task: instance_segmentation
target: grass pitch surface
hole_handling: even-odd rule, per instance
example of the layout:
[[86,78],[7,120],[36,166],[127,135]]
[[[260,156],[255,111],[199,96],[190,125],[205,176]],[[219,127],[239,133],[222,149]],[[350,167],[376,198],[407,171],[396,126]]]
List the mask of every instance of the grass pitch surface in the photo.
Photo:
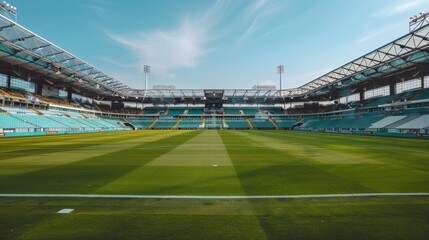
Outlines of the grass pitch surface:
[[[425,140],[388,138],[278,131],[144,131],[0,139],[0,193],[75,194],[191,195],[208,196],[302,195],[313,194],[382,193],[429,192],[429,142]],[[0,239],[306,239],[310,238],[375,239],[425,239],[429,234],[429,197],[417,196],[413,197],[369,197],[361,198],[212,200],[208,199],[118,199],[20,198],[7,197],[0,198]],[[63,208],[75,209],[71,214],[56,214]]]

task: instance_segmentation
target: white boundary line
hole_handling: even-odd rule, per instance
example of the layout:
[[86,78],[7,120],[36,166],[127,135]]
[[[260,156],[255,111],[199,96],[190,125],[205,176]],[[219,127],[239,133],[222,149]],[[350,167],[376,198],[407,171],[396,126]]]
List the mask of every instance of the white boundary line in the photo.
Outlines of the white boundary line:
[[429,196],[429,193],[423,192],[416,193],[365,193],[343,194],[324,194],[302,195],[288,195],[246,196],[204,196],[182,195],[118,195],[96,194],[0,194],[0,198],[69,198],[91,198],[98,199],[96,198],[111,199],[205,199],[209,200],[226,199],[300,199],[323,198],[339,198],[362,197],[389,197],[412,196]]

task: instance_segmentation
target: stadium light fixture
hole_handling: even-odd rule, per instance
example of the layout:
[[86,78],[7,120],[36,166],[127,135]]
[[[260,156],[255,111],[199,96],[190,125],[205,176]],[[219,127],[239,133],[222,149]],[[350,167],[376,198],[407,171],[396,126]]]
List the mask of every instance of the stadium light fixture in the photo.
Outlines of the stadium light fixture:
[[6,16],[9,18],[13,18],[8,14],[12,15],[16,23],[17,21],[17,7],[13,6],[9,3],[5,1],[3,1],[0,5],[0,10],[1,8],[2,12],[6,13]]
[[277,67],[277,73],[278,73],[280,77],[279,81],[280,81],[279,87],[280,89],[280,93],[281,95],[282,87],[282,75],[284,72],[284,65],[280,65],[278,66]]
[[417,15],[411,16],[410,18],[409,27],[409,31],[412,32],[413,32],[429,24],[429,10],[427,11],[422,11]]
[[143,67],[145,79],[145,84],[144,95],[143,100],[144,102],[147,93],[147,89],[148,77],[149,72],[150,74],[151,67],[148,65],[144,65]]
[[150,74],[150,70],[152,68],[148,65],[144,65],[145,80],[145,92],[147,89],[147,76],[149,72]]

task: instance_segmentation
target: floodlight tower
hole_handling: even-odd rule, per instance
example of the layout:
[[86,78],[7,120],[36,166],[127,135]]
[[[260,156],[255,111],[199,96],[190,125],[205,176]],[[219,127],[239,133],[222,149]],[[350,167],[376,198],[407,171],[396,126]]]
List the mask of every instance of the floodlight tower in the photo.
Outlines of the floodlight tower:
[[17,7],[13,6],[7,2],[6,1],[2,1],[4,2],[0,3],[0,14],[1,14],[14,21],[17,22]]
[[423,11],[416,15],[410,17],[409,27],[409,31],[412,32],[413,32],[429,24],[429,9],[427,12]]
[[145,96],[147,91],[147,85],[148,75],[150,72],[150,68],[152,68],[148,65],[144,65],[145,82]]
[[283,95],[281,94],[282,90],[282,73],[284,73],[284,65],[281,65],[277,66],[277,73],[279,73],[280,79],[279,78],[280,82],[279,86],[280,88],[280,95]]

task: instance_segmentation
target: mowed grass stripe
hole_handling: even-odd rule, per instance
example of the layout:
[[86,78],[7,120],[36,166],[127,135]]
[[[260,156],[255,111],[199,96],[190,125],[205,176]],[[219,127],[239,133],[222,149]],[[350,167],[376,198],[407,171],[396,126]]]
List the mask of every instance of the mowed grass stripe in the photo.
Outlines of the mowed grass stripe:
[[[416,139],[384,138],[347,135],[325,134],[318,133],[311,135],[305,132],[287,132],[287,133],[275,131],[252,131],[247,134],[250,138],[261,137],[261,141],[272,142],[276,145],[280,146],[285,145],[292,145],[301,146],[301,149],[286,150],[294,157],[304,160],[303,162],[311,163],[311,166],[321,170],[331,175],[342,179],[347,182],[353,182],[376,192],[425,192],[429,191],[429,167],[427,155],[420,152],[408,152],[401,149],[396,149],[395,146],[402,146],[424,151],[425,147],[428,142]],[[349,166],[342,166],[347,163]],[[362,141],[368,139],[369,142]],[[326,148],[330,150],[322,150]],[[334,152],[333,148],[337,148]]]
[[[378,156],[386,156],[389,161],[388,164],[406,165],[408,167],[415,167],[416,169],[429,170],[429,166],[427,163],[427,155],[429,152],[428,145],[428,141],[424,139],[391,138],[383,137],[338,134],[320,133],[296,132],[290,131],[286,134],[276,131],[254,131],[248,133],[254,135],[271,137],[281,142],[303,147],[306,149],[316,148],[331,150],[333,149],[338,152],[347,153],[352,153],[364,157],[378,158]],[[401,161],[405,159],[413,158],[414,161],[410,162]]]
[[[222,131],[221,136],[227,148],[239,178],[247,195],[282,194],[302,195],[311,197],[315,194],[325,193],[320,196],[339,196],[335,194],[360,193],[371,192],[377,194],[378,191],[409,192],[414,190],[428,192],[429,177],[422,175],[415,176],[413,170],[392,179],[391,175],[397,175],[399,172],[387,167],[387,173],[383,171],[389,164],[379,164],[377,158],[362,158],[352,155],[348,152],[338,152],[346,164],[335,158],[336,151],[327,151],[335,161],[333,161],[326,155],[320,158],[326,142],[330,142],[330,148],[337,146],[348,148],[355,147],[348,144],[348,139],[354,137],[346,135],[325,141],[323,135],[305,136],[305,141],[293,141],[301,135],[283,131]],[[319,212],[317,206],[308,205],[294,210],[285,211],[280,208],[269,207],[271,214],[257,215],[259,223],[265,231],[269,239],[312,238],[340,236],[345,239],[355,238],[358,234],[362,238],[368,238],[362,232],[372,232],[371,236],[382,236],[373,233],[377,230],[366,228],[350,231],[340,231],[336,230],[343,222],[347,222],[347,229],[355,229],[348,218],[365,220],[368,215],[366,211],[367,205],[357,206],[359,210],[350,215],[335,216],[337,212],[341,212],[349,207],[349,199],[339,198],[345,200],[335,209],[330,209],[330,214]],[[387,228],[390,233],[393,225],[384,219],[378,226]],[[419,226],[425,225],[424,215],[412,213],[419,222]],[[247,144],[249,149],[236,149],[230,147],[239,144]],[[335,221],[335,224],[330,225],[331,231],[324,230],[325,222]],[[421,238],[426,231],[410,231]],[[309,217],[304,215],[305,211],[314,213]],[[257,202],[251,201],[253,207],[257,210]],[[385,210],[380,207],[372,210],[381,212]],[[425,211],[427,206],[415,206]],[[279,138],[284,138],[290,141],[279,141]],[[372,174],[366,174],[369,168]],[[367,215],[361,218],[364,211]],[[401,218],[403,212],[396,217]],[[309,142],[312,148],[307,148]],[[408,232],[404,228],[401,232]]]
[[[218,195],[227,194],[246,195],[242,187],[230,160],[229,156],[217,131],[202,131],[200,134],[179,145],[143,166],[118,179],[102,188],[97,192],[111,192],[116,189],[116,192],[124,192],[137,190],[143,194],[159,194],[167,198],[173,194],[196,195],[196,194],[211,195],[209,194]],[[265,234],[256,217],[249,214],[247,218],[247,227],[252,228],[254,239],[265,239]],[[246,201],[241,204],[241,208],[247,209],[246,212],[253,212],[252,206]],[[170,199],[179,199],[181,198],[190,199],[193,197],[179,196],[175,196]],[[201,195],[201,199],[210,199],[210,196],[205,197]],[[217,146],[212,150],[206,146]],[[235,231],[240,231],[240,228],[236,228]]]
[[[137,181],[135,188],[123,189],[124,194],[145,194],[152,191],[173,194],[180,192],[198,193],[202,189],[195,189],[185,184],[163,188],[158,186],[142,191],[141,186],[146,180],[174,182],[176,176],[186,179],[198,173],[195,179],[206,180],[198,186],[227,185],[231,178],[204,176],[201,164],[196,160],[202,152],[213,153],[210,161],[216,160],[215,156],[224,156],[224,144],[242,187],[243,196],[294,195],[378,192],[386,193],[427,192],[415,189],[427,189],[429,178],[424,173],[424,159],[412,155],[405,159],[400,159],[392,148],[387,152],[379,150],[393,142],[392,146],[421,151],[427,150],[421,140],[414,147],[411,140],[397,139],[371,138],[365,144],[366,138],[346,135],[315,134],[284,131],[219,131],[223,143],[218,144],[216,138],[210,137],[204,138],[203,132],[161,131],[134,131],[134,139],[94,145],[86,148],[86,152],[109,151],[96,157],[57,166],[49,165],[45,170],[0,177],[0,193],[101,194],[110,196],[121,190],[106,188],[109,184],[131,173],[137,168],[154,170],[139,178],[129,178],[130,182]],[[397,238],[426,239],[428,235],[428,197],[423,196],[358,197],[283,199],[118,199],[98,198],[94,199],[72,198],[0,198],[0,239],[103,239],[107,238],[156,239],[291,239],[393,239]],[[318,158],[318,152],[326,148],[334,155],[338,147],[340,156],[354,155],[349,164]],[[14,171],[15,167],[36,168],[43,165],[15,165],[11,164],[0,165],[0,171]],[[217,190],[213,197],[231,196],[227,188],[215,186]],[[64,207],[76,209],[72,214],[61,215],[55,213]],[[188,149],[191,161],[196,161],[193,166],[184,166]],[[375,151],[368,154],[364,153],[365,146],[370,146]],[[376,161],[360,161],[357,156],[361,156]],[[173,156],[177,159],[177,166],[167,166],[175,162]],[[222,166],[211,168],[223,171]],[[158,162],[157,166],[150,166],[152,162]],[[393,161],[389,165],[389,154]],[[267,236],[263,236],[260,225]],[[59,157],[52,153],[54,159]]]
[[146,166],[209,166],[212,170],[213,165],[222,166],[233,166],[223,143],[217,131],[203,131],[203,132],[169,152],[148,163]]
[[[80,160],[55,166],[50,166],[34,171],[0,176],[0,192],[31,193],[93,193],[98,189],[144,164],[157,156],[164,153],[170,149],[160,149],[150,155],[141,154],[141,152],[133,152],[133,147],[153,147],[158,145],[162,142],[169,142],[174,145],[193,137],[198,133],[191,131],[181,131],[171,132],[171,131],[154,138],[150,142],[145,142],[146,132],[140,132],[141,143],[136,145],[128,144],[128,148],[123,149],[119,151],[108,152],[104,155],[102,150],[98,156],[87,158],[84,155]],[[21,167],[33,168],[30,161],[27,165]],[[15,170],[12,165],[12,171]],[[6,169],[11,167],[5,166]],[[137,141],[140,138],[136,137]]]
[[76,158],[72,158],[71,161],[75,160],[80,160],[79,155],[90,157],[107,153],[121,150],[140,145],[146,142],[156,141],[169,136],[173,136],[179,134],[179,132],[163,131],[159,132],[134,132],[134,134],[118,134],[115,136],[104,137],[97,135],[88,136],[80,141],[76,141],[64,143],[60,140],[48,145],[39,146],[29,149],[22,149],[17,151],[13,154],[9,153],[3,153],[2,156],[4,160],[0,162],[0,166],[6,164],[26,164],[26,162],[31,161],[31,164],[37,164],[38,160],[48,160],[45,162],[55,164],[56,162],[60,165],[65,158],[58,158],[58,156],[64,157],[71,156],[77,156]]
[[99,138],[101,135],[92,135],[88,136],[89,140],[92,144],[84,144],[88,139],[84,139],[77,145],[86,147],[76,148],[65,147],[62,145],[55,145],[52,142],[50,148],[40,148],[37,154],[32,154],[28,150],[18,151],[14,157],[0,161],[0,176],[14,175],[37,171],[55,166],[73,163],[119,151],[130,148],[130,147],[139,146],[144,143],[159,140],[166,137],[178,134],[178,132],[164,131],[159,132],[138,132],[129,135],[119,134],[114,138],[110,136],[108,139],[104,138]]
[[[13,150],[9,152],[13,152],[16,150],[31,149],[35,149],[52,148],[52,146],[56,146],[57,148],[61,148],[63,146],[73,148],[72,144],[82,144],[77,147],[86,146],[91,146],[91,144],[114,142],[123,139],[131,138],[140,139],[141,135],[149,136],[153,135],[153,136],[165,134],[172,134],[172,131],[166,130],[161,130],[157,131],[126,131],[116,132],[76,134],[66,135],[51,135],[43,136],[49,139],[41,141],[42,136],[41,138],[32,136],[25,137],[13,138],[11,143],[3,141],[0,145],[6,147],[3,152],[7,152],[8,148]],[[7,140],[10,138],[5,138],[2,140]]]
[[[268,239],[399,239],[427,239],[429,232],[428,222],[429,208],[429,197],[393,197],[387,198],[370,197],[362,198],[288,199],[287,200],[265,199],[249,200],[254,208],[252,212],[242,206],[243,200],[168,199],[41,199],[24,198],[16,199],[0,198],[0,239],[155,239],[257,239],[251,219],[255,213],[267,227]],[[64,215],[55,213],[65,206],[75,209],[73,213]]]
[[[135,239],[265,239],[257,232],[261,230],[254,227],[254,215],[243,206],[243,200],[229,201],[225,202],[216,200],[166,200],[158,199],[154,200],[130,199],[77,199],[73,200],[67,199],[39,199],[35,202],[30,199],[19,199],[19,201],[12,201],[8,199],[0,199],[0,222],[5,223],[0,226],[0,237],[7,239]],[[62,215],[56,213],[57,209],[65,205],[76,210],[71,214]]]
[[[98,193],[113,192],[117,194],[122,194],[131,193],[136,190],[138,194],[148,194],[175,195],[179,194],[188,195],[241,195],[245,194],[241,186],[222,141],[216,131],[197,131],[200,133],[180,144],[171,146],[170,151],[166,152],[162,155],[158,155],[150,161],[121,178],[116,180],[98,191]],[[159,150],[147,148],[143,151],[147,154]],[[208,144],[216,146],[214,150],[207,149]],[[168,146],[167,142],[162,145]]]
[[9,137],[4,137],[0,138],[0,145],[5,146],[11,147],[15,147],[18,145],[15,143],[19,143],[19,147],[33,144],[39,142],[39,143],[48,142],[53,142],[60,138],[61,139],[65,140],[82,139],[82,136],[95,135],[100,135],[107,136],[116,134],[121,132],[101,132],[97,133],[82,133],[72,134],[54,135],[56,134],[50,135],[39,135],[31,136]]
[[[0,161],[3,160],[21,157],[39,155],[47,153],[52,153],[61,152],[68,149],[74,150],[78,149],[92,147],[90,146],[104,145],[108,143],[115,143],[119,141],[124,141],[128,139],[134,139],[139,137],[142,133],[134,132],[117,132],[113,133],[89,133],[86,135],[79,134],[79,137],[75,137],[71,138],[66,135],[57,135],[46,141],[38,141],[41,139],[30,137],[22,137],[12,140],[13,144],[0,143],[1,148]],[[21,143],[20,140],[26,140],[30,138],[32,142]],[[166,130],[165,132],[161,132],[158,134],[169,134]]]
[[[249,138],[249,131],[221,131],[221,135],[242,185],[245,190],[247,195],[292,195],[315,194],[359,193],[378,192],[357,182],[348,180],[336,175],[327,172],[320,168],[312,162],[305,158],[298,157],[291,152],[287,150],[268,147],[273,141],[266,138],[259,140],[255,138]],[[231,148],[228,146],[233,146],[238,143],[249,145],[248,149],[239,149]]]

